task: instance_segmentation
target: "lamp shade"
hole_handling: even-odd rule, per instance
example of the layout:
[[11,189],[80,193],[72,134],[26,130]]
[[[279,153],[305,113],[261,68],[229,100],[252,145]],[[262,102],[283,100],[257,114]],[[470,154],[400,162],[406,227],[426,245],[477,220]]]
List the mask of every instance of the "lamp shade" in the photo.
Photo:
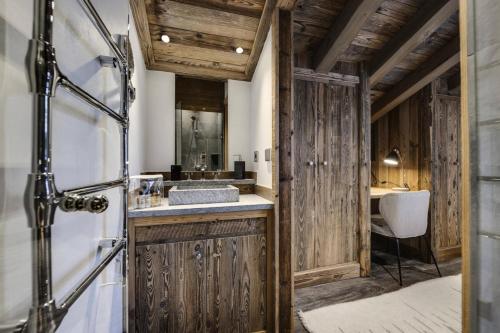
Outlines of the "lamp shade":
[[397,148],[393,148],[385,158],[383,162],[387,165],[390,166],[398,166],[400,162],[400,160]]

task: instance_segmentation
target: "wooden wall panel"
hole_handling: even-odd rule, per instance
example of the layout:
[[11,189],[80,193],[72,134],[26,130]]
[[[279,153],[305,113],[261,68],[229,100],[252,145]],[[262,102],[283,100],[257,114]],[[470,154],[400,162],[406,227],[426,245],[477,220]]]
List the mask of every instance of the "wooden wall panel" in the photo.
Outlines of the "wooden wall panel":
[[442,252],[461,245],[460,213],[459,211],[460,193],[459,189],[460,183],[460,142],[459,137],[460,119],[460,104],[459,97],[441,95],[437,94],[435,101],[435,110],[433,120],[433,129],[434,141],[432,174],[434,193],[434,201],[435,207],[433,210],[433,245],[437,250],[437,256],[440,257]]
[[[460,125],[459,121],[460,113],[459,97],[440,94],[438,92],[439,81],[435,81],[404,102],[396,109],[381,118],[371,126],[374,134],[372,148],[376,150],[375,159],[372,163],[372,185],[389,188],[403,185],[403,174],[400,168],[389,168],[383,164],[383,159],[394,146],[398,146],[402,153],[407,174],[406,180],[412,190],[431,190],[430,215],[430,226],[429,230],[432,246],[438,260],[445,260],[459,255],[460,242],[461,237],[459,208],[460,196],[460,188],[459,153],[460,149],[459,134]],[[408,240],[403,243],[410,249],[411,254],[419,253],[425,260],[430,260],[425,247],[425,243],[419,240]]]
[[314,256],[314,245],[315,233],[314,220],[315,216],[314,209],[310,208],[315,206],[315,184],[316,170],[315,166],[309,165],[309,162],[315,163],[316,159],[316,145],[315,140],[317,104],[317,94],[318,84],[314,82],[310,82],[299,80],[295,80],[295,110],[303,110],[303,112],[294,112],[294,140],[302,144],[293,144],[293,159],[294,169],[293,194],[293,216],[295,227],[294,240],[295,262],[294,267],[295,271],[301,271],[311,269],[315,267]]

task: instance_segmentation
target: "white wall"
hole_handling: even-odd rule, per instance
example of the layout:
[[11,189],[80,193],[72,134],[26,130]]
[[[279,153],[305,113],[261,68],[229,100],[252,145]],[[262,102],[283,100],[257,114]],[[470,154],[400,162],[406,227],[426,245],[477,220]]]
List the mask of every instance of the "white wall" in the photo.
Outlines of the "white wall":
[[[257,66],[251,84],[251,98],[250,125],[249,129],[250,133],[249,149],[252,157],[250,164],[253,171],[257,172],[257,184],[263,186],[272,188],[272,165],[271,161],[265,162],[265,149],[272,148],[272,35],[269,31]],[[259,151],[259,160],[257,163],[253,162],[253,151]]]
[[239,159],[234,155],[241,155],[242,160],[246,161],[246,165],[250,165],[251,157],[249,148],[250,142],[250,129],[249,125],[251,120],[250,114],[251,110],[251,82],[228,80],[227,88],[228,98],[228,166],[229,170],[234,170],[234,161]]
[[[246,170],[257,172],[257,184],[266,187],[272,188],[272,162],[265,162],[265,149],[272,147],[272,36],[269,31],[258,64],[251,82],[228,80],[228,139],[229,169],[234,170],[233,155],[242,155],[242,159],[246,162]],[[258,162],[254,162],[253,151],[258,151]]]
[[170,164],[175,164],[175,74],[171,73],[156,71],[147,71],[147,98],[148,102],[147,107],[147,126],[144,130],[146,137],[146,146],[142,148],[146,151],[144,171],[170,171]]
[[[31,238],[23,202],[28,175],[31,171],[33,97],[29,90],[25,60],[32,31],[34,1],[30,0],[0,1],[0,324],[7,324],[26,318],[31,304]],[[53,103],[52,129],[53,169],[58,189],[117,179],[120,169],[120,150],[119,129],[115,122],[78,101],[64,91],[58,90]],[[97,55],[111,55],[108,48],[88,19],[77,1],[58,1],[55,9],[54,30],[54,42],[60,68],[68,77],[115,110],[119,108],[119,74],[116,70],[100,67]],[[111,205],[104,214],[72,213],[57,212],[52,230],[53,272],[54,294],[58,302],[70,290],[99,259],[96,252],[99,238],[119,236],[121,230],[120,189],[107,191]],[[113,262],[72,307],[58,332],[122,332],[122,306],[119,262]],[[129,7],[126,0],[92,1],[112,33],[126,33]],[[132,169],[140,170],[143,157],[137,148],[142,146],[143,136],[140,130],[140,112],[145,106],[145,100],[139,92],[138,100],[132,111],[131,145]],[[144,70],[138,58],[135,81],[138,91],[144,91]],[[134,54],[140,59],[136,40]]]
[[137,33],[134,20],[132,15],[130,15],[130,42],[133,50],[134,58],[135,70],[131,80],[136,90],[136,98],[130,109],[129,114],[130,125],[129,130],[129,173],[132,175],[139,174],[145,169],[146,151],[146,135],[145,131],[147,119],[147,108],[148,104],[147,87],[147,74],[143,56],[140,48],[140,44]]

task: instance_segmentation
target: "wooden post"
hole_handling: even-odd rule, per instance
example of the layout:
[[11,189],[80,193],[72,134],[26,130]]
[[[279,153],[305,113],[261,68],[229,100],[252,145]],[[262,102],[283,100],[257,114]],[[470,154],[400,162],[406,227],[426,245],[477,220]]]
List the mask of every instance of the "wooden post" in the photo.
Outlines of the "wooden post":
[[359,211],[358,215],[359,221],[359,250],[360,276],[365,277],[370,275],[371,257],[370,259],[371,249],[371,211],[370,206],[371,166],[371,108],[369,78],[366,63],[360,63],[359,68],[359,121],[359,193]]
[[278,227],[278,244],[279,266],[278,270],[279,324],[275,329],[280,332],[294,332],[294,292],[293,269],[294,258],[292,248],[293,236],[292,213],[292,182],[293,178],[292,157],[293,114],[292,110],[293,100],[292,90],[293,86],[293,27],[292,12],[281,9],[276,9],[273,18],[273,79],[274,99],[273,109],[275,160],[275,175],[273,187],[276,196],[275,209],[276,223]]

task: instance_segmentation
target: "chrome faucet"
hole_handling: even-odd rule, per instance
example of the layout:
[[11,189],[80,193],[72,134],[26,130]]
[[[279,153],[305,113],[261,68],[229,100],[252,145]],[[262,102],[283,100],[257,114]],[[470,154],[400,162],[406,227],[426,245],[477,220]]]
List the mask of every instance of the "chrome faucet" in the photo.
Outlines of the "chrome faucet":
[[188,181],[192,180],[191,177],[191,172],[187,172],[187,179]]
[[217,169],[219,170],[216,170],[214,173],[214,177],[212,178],[216,180],[219,179],[219,177],[221,170]]

